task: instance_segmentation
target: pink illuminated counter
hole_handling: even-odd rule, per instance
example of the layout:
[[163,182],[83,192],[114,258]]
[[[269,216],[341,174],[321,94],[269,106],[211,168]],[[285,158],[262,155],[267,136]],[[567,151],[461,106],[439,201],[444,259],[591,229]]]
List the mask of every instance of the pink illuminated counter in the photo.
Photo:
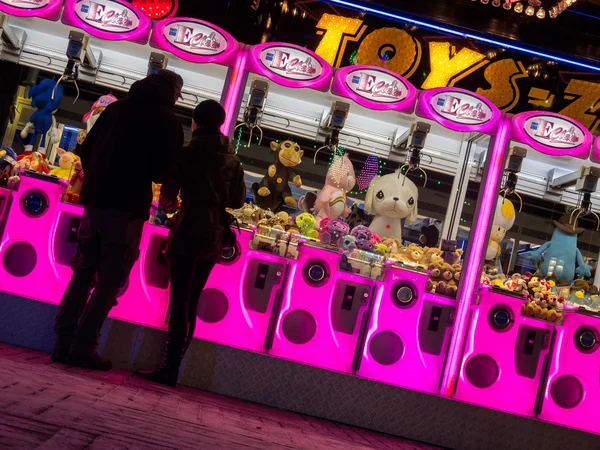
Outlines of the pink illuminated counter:
[[534,417],[536,413],[536,403],[555,327],[553,323],[529,317],[521,316],[521,309],[526,297],[497,292],[487,287],[481,287],[477,292],[477,299],[471,307],[468,332],[457,385],[453,398],[486,407],[524,416]]
[[583,430],[589,432],[600,434],[600,422],[598,418],[598,407],[600,403],[600,318],[580,313],[569,313],[565,315],[563,326],[557,328],[554,344],[554,351],[550,358],[550,364],[547,381],[543,387],[543,401],[539,418],[553,423]]

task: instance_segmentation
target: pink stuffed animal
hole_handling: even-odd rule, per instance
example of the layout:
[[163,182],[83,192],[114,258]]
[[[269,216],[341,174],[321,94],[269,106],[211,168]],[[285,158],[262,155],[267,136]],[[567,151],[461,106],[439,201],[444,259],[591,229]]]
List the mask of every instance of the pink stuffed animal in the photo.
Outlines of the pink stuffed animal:
[[314,212],[316,216],[318,227],[323,219],[328,218],[332,220],[349,217],[351,211],[346,202],[346,193],[350,191],[354,188],[356,182],[354,169],[352,163],[347,155],[342,156],[335,156],[326,176],[326,181],[325,185],[319,194],[314,205]]

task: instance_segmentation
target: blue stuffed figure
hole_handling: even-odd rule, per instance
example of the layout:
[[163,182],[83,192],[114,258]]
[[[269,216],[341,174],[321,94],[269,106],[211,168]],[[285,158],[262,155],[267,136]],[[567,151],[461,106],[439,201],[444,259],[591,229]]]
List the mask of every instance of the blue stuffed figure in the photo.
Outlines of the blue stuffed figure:
[[568,281],[572,281],[576,275],[583,278],[591,276],[591,267],[585,264],[581,253],[577,247],[577,235],[585,230],[576,226],[576,224],[569,223],[571,219],[567,216],[563,216],[557,221],[553,221],[556,228],[553,233],[551,241],[547,242],[541,246],[536,251],[529,254],[527,258],[536,264],[543,261],[540,271],[544,277],[549,277],[553,275],[560,280]]
[[51,79],[44,79],[38,84],[29,88],[28,98],[32,98],[32,107],[38,109],[30,116],[30,121],[21,132],[21,137],[26,140],[31,133],[31,135],[25,144],[33,145],[37,136],[41,134],[41,140],[40,147],[46,148],[46,134],[52,129],[50,136],[50,144],[58,141],[58,135],[55,126],[55,120],[53,115],[60,106],[63,98],[62,86]]

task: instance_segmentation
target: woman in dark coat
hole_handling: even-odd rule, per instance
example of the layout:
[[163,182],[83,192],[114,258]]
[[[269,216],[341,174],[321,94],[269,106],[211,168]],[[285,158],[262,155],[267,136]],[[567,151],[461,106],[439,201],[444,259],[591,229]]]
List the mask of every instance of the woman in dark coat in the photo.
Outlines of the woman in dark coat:
[[183,150],[175,171],[161,187],[161,205],[167,214],[177,209],[177,195],[181,191],[181,208],[169,233],[167,254],[171,262],[170,312],[166,348],[163,361],[156,370],[138,372],[138,376],[160,383],[174,386],[177,381],[180,363],[193,337],[196,323],[197,308],[200,295],[214,266],[221,259],[225,208],[239,208],[243,206],[246,195],[243,170],[240,161],[226,137],[219,130],[225,119],[225,112],[218,102],[210,100],[199,103],[193,114],[193,139]]

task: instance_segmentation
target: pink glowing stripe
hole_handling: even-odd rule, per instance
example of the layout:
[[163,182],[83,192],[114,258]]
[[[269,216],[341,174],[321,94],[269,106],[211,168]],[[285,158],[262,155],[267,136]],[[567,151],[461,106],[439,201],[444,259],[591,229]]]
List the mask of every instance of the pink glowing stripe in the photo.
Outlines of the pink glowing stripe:
[[232,71],[230,80],[225,96],[223,106],[226,112],[226,118],[221,130],[224,135],[229,135],[232,124],[237,117],[238,109],[236,103],[241,91],[247,64],[248,53],[246,48],[242,47],[238,53],[236,62],[230,70]]
[[[512,120],[510,139],[529,145],[539,152],[553,156],[570,156],[588,160],[592,146],[593,136],[586,128],[577,122],[565,116],[549,112],[532,111],[515,115]],[[594,153],[593,158],[600,156]]]
[[66,0],[62,20],[64,24],[77,27],[98,38],[108,40],[125,40],[140,44],[147,44],[153,23],[144,12],[123,0]]
[[392,110],[412,114],[417,100],[417,89],[405,79],[391,71],[379,67],[367,66],[350,66],[336,71],[331,89],[332,94],[351,99],[367,108],[377,110]]
[[63,1],[64,0],[39,0],[34,2],[30,0],[0,0],[0,11],[13,16],[24,17],[37,17],[53,21],[57,21],[60,17]]
[[464,262],[462,288],[459,294],[455,330],[450,345],[446,369],[443,375],[441,390],[442,395],[449,397],[453,391],[459,369],[462,350],[466,332],[468,314],[474,292],[480,282],[483,253],[487,245],[486,238],[490,228],[495,208],[504,158],[508,145],[508,137],[511,121],[510,117],[502,116],[497,134],[489,156],[491,160],[488,173],[487,182],[481,200],[479,216],[472,233],[472,240],[469,253],[470,257]]
[[600,164],[600,137],[599,137],[595,140],[591,155],[591,161],[595,163]]
[[214,25],[204,21],[192,18],[175,17],[161,20],[154,23],[152,34],[149,45],[152,47],[170,52],[182,59],[196,63],[212,63],[230,66],[236,62],[236,55],[239,45],[237,41],[226,31]]

